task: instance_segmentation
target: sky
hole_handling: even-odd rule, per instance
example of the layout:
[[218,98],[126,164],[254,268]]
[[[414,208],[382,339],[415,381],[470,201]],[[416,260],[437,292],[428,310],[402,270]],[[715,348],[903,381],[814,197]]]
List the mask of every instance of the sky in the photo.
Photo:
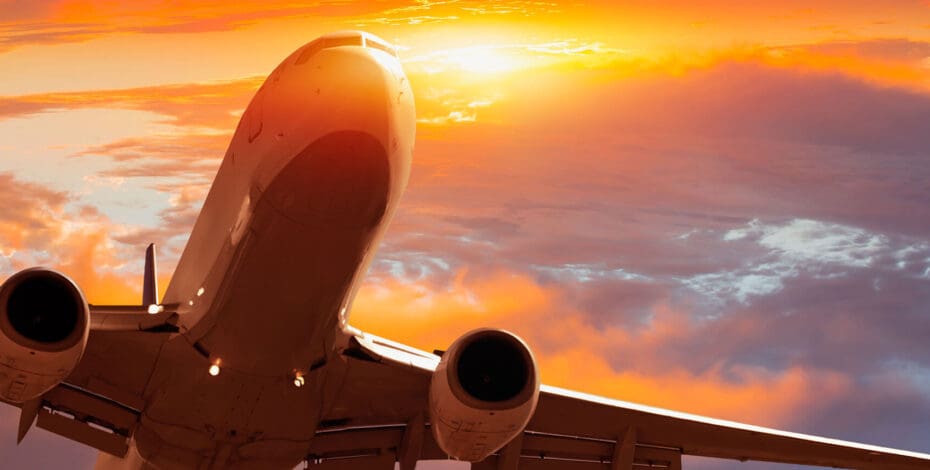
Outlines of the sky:
[[[0,279],[28,266],[49,265],[74,277],[92,303],[135,303],[139,298],[145,244],[156,242],[162,289],[166,286],[242,110],[268,73],[292,51],[323,33],[344,29],[365,29],[396,44],[416,97],[418,128],[411,182],[355,304],[351,323],[364,330],[427,350],[444,349],[462,333],[479,326],[505,327],[525,338],[536,354],[543,382],[605,396],[721,418],[925,452],[930,451],[930,190],[930,4],[927,0],[599,1],[194,1],[0,0]],[[37,429],[15,446],[17,410],[0,406],[0,453],[11,466],[92,468],[96,452]],[[686,469],[798,469],[802,467],[687,459]]]

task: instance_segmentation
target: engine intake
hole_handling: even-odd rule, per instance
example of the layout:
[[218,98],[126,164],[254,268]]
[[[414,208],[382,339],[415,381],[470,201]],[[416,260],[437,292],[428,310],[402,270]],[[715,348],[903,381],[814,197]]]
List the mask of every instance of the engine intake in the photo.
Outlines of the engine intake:
[[68,346],[68,338],[80,332],[79,325],[84,319],[82,313],[83,296],[73,284],[48,273],[33,272],[23,278],[10,292],[6,304],[6,316],[13,329],[22,336],[41,345]]
[[73,281],[58,272],[42,268],[31,268],[12,275],[0,288],[0,398],[15,402],[23,402],[41,395],[62,381],[73,371],[81,357],[89,335],[89,308],[83,294]]
[[430,407],[433,433],[439,446],[450,456],[460,460],[479,462],[505,445],[524,429],[535,410],[540,388],[535,361],[529,349],[521,339],[506,331],[491,329],[480,329],[465,334],[455,342],[444,355],[433,376],[430,389]]
[[456,366],[451,377],[460,387],[452,387],[456,391],[464,391],[470,399],[490,403],[499,403],[506,402],[518,397],[523,392],[531,392],[527,385],[534,374],[532,357],[527,347],[515,337],[506,332],[493,330],[475,332],[461,347],[461,353],[457,349]]

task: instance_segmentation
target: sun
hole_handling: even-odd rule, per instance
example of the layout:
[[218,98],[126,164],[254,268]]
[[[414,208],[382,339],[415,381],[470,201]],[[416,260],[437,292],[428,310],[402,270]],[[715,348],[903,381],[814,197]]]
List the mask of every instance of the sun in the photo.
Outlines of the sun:
[[512,48],[504,48],[497,46],[477,46],[455,50],[450,57],[453,63],[457,64],[461,70],[474,73],[491,74],[509,72],[519,67],[520,63],[518,56]]
[[457,71],[475,74],[487,75],[508,73],[527,66],[529,61],[525,50],[516,46],[482,45],[448,49],[436,52],[424,61],[429,69],[436,71]]

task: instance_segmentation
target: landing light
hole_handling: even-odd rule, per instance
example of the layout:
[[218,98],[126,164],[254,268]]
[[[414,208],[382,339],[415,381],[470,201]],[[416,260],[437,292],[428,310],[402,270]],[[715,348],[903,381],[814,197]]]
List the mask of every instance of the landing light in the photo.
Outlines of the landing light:
[[215,376],[219,375],[220,371],[220,367],[216,364],[213,364],[209,367],[208,372],[211,376]]
[[294,378],[293,381],[294,386],[298,388],[302,387],[305,383],[305,380],[304,376],[300,373],[296,373]]
[[160,313],[164,311],[164,310],[163,306],[156,304],[150,304],[147,309],[148,314],[152,314],[152,315]]

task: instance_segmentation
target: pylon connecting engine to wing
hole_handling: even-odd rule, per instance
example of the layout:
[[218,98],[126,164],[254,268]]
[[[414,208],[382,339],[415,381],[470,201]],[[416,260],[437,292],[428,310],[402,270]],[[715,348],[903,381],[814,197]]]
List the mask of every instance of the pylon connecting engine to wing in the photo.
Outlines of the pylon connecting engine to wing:
[[463,461],[478,462],[503,447],[524,430],[535,410],[538,400],[540,387],[535,360],[527,345],[518,337],[506,331],[493,329],[480,329],[464,334],[445,352],[432,378],[430,389],[430,406],[432,429],[435,438],[442,450],[450,456]]
[[71,279],[55,271],[43,268],[33,268],[16,273],[0,286],[0,398],[10,402],[21,403],[37,398],[60,383],[74,370],[82,355],[88,339],[90,321],[88,305],[82,292]]

